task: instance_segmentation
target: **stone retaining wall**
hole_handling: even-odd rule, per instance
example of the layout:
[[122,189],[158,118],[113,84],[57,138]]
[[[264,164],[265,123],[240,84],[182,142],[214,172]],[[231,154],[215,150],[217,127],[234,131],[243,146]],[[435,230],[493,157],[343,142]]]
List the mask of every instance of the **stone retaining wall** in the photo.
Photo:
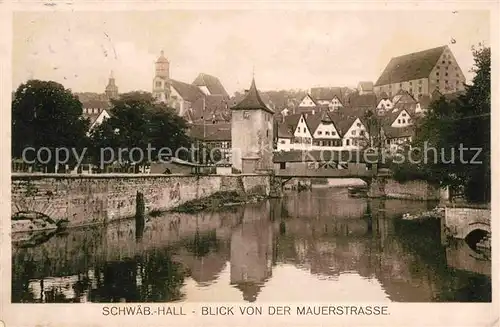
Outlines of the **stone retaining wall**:
[[121,218],[132,217],[135,213],[137,191],[143,193],[146,206],[146,213],[156,210],[164,211],[175,207],[192,200],[204,198],[221,191],[235,191],[239,193],[269,196],[270,190],[269,176],[248,174],[244,175],[212,175],[204,176],[182,175],[139,175],[123,174],[89,175],[33,174],[12,174],[11,182],[12,214],[22,211],[43,213],[55,220],[68,218],[70,227],[106,222]]

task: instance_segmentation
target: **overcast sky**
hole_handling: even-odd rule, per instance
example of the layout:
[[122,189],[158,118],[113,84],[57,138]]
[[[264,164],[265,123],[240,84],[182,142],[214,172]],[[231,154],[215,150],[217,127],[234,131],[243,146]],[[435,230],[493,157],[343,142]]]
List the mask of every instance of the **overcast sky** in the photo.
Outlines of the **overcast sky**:
[[[13,88],[30,78],[57,81],[77,92],[103,92],[111,70],[114,72],[120,92],[135,90],[151,91],[155,60],[162,48],[171,65],[171,78],[190,83],[201,72],[218,76],[229,93],[249,87],[254,69],[258,88],[262,90],[302,88],[306,89],[316,86],[356,86],[360,80],[376,81],[391,57],[448,44],[469,81],[472,64],[471,46],[480,42],[490,44],[489,13],[485,11],[432,11],[343,11],[226,11],[99,12],[19,12],[14,15],[13,62]],[[457,42],[451,45],[452,38]]]

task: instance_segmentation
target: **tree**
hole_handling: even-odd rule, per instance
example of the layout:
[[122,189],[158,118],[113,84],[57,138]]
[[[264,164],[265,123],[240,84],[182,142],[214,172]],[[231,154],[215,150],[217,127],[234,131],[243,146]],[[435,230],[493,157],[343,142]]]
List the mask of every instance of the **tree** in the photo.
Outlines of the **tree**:
[[[427,162],[417,166],[426,174],[429,179],[439,180],[442,186],[449,186],[453,188],[464,187],[467,199],[472,202],[490,202],[491,193],[490,144],[491,79],[490,75],[491,59],[490,48],[481,46],[472,49],[475,63],[472,70],[475,74],[471,85],[465,85],[465,92],[457,97],[449,97],[443,96],[431,104],[431,109],[418,127],[415,145],[422,149],[432,147],[437,150],[437,160],[430,157]],[[479,155],[475,159],[476,152],[476,148],[481,150]],[[425,153],[420,153],[425,157]]]
[[[90,123],[82,117],[82,104],[72,93],[69,89],[65,89],[63,85],[52,81],[31,80],[19,86],[14,95],[12,103],[12,155],[16,158],[22,158],[23,150],[30,146],[37,150],[43,147],[49,148],[54,153],[54,148],[67,148],[71,154],[72,148],[80,152],[87,143],[86,133]],[[47,163],[49,172],[53,170],[55,162],[54,154]],[[74,156],[70,156],[69,165],[75,164]],[[23,158],[31,160],[36,158]]]
[[[92,157],[95,164],[111,161],[111,153],[113,153],[113,159],[118,161],[122,167],[127,168],[134,164],[138,167],[150,159],[154,161],[158,159],[165,159],[164,155],[176,156],[176,149],[190,146],[190,140],[186,134],[187,126],[185,120],[177,115],[174,110],[163,104],[156,103],[150,93],[132,92],[120,96],[118,100],[112,100],[111,117],[95,128],[91,134],[93,146]],[[110,148],[114,151],[102,150],[103,158],[100,150],[105,148]],[[187,156],[186,150],[177,154]],[[161,156],[163,157],[159,158],[159,151],[163,148]],[[118,157],[121,150],[122,156]]]

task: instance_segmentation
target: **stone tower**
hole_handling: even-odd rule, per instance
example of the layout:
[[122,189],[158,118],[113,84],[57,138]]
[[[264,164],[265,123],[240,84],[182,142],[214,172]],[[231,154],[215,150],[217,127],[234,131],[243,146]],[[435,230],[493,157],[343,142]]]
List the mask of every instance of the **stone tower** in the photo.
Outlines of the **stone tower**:
[[162,50],[158,59],[155,64],[155,74],[153,82],[153,96],[157,101],[162,102],[167,102],[170,96],[170,85],[169,62],[164,55],[164,51]]
[[265,105],[256,87],[255,79],[253,79],[249,90],[244,99],[232,108],[231,134],[232,150],[233,150],[232,161],[233,167],[243,173],[251,173],[262,172],[266,170],[271,171],[273,168],[273,118],[274,112]]
[[105,93],[108,98],[109,99],[113,99],[118,97],[118,88],[116,85],[114,76],[113,71],[111,71],[107,86],[106,85],[105,92]]

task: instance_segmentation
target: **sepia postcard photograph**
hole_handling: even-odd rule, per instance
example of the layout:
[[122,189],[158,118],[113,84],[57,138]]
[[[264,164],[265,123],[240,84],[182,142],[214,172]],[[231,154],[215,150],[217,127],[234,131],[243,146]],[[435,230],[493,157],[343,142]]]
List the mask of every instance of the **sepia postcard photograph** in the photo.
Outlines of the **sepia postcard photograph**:
[[490,109],[498,104],[498,2],[390,6],[379,3],[339,6],[282,4],[273,8],[256,3],[245,7],[196,5],[152,8],[94,3],[78,11],[77,4],[51,2],[30,6],[0,4],[8,26],[2,54],[2,104],[4,136],[1,155],[9,161],[3,169],[1,263],[2,270],[0,326],[195,326],[249,325],[287,326],[380,325],[499,326],[497,288],[495,213],[492,159],[496,141]]

